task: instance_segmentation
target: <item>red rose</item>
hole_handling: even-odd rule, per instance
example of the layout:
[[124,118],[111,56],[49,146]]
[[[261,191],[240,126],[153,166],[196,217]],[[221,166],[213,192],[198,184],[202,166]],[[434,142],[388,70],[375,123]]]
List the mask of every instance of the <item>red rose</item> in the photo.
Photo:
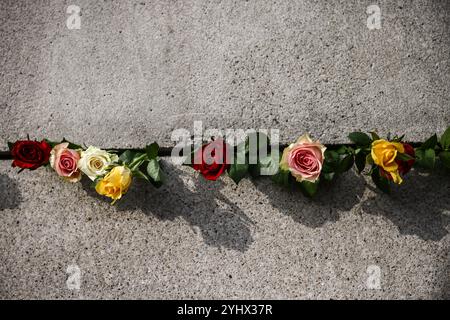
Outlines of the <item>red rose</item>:
[[[416,159],[412,159],[407,161],[396,160],[397,163],[399,167],[399,173],[402,175],[404,175],[409,172],[414,164],[415,160]],[[414,148],[410,145],[406,143],[403,143],[403,146],[406,154],[414,158],[415,158],[415,152]]]
[[229,162],[227,157],[228,153],[228,149],[229,145],[224,141],[222,139],[218,139],[208,144],[204,145],[195,152],[194,157],[194,162],[193,166],[194,170],[198,171],[208,180],[212,180],[214,181],[221,175],[225,172],[229,166]]
[[[397,159],[395,160],[398,166],[398,171],[401,176],[406,175],[411,169],[415,162],[415,159],[411,159],[406,161]],[[414,158],[415,158],[415,152],[414,148],[410,145],[406,143],[402,143],[404,148],[404,153]],[[392,180],[392,176],[384,171],[380,166],[380,173],[381,175],[389,180]]]
[[48,143],[44,141],[39,142],[37,141],[25,140],[15,142],[11,150],[11,153],[13,158],[12,167],[18,167],[24,169],[28,169],[33,170],[38,168],[43,165],[47,164],[49,161],[50,153],[52,148]]

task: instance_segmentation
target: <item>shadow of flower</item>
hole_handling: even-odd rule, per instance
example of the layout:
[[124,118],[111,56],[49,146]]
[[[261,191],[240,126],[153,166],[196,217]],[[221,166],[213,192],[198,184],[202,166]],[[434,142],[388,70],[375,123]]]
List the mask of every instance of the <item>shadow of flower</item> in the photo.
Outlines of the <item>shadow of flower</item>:
[[[272,206],[291,217],[295,221],[312,228],[320,227],[326,223],[338,221],[340,212],[350,211],[356,206],[360,206],[363,212],[370,214],[384,215],[397,225],[402,234],[415,234],[425,240],[438,241],[448,234],[447,228],[450,217],[443,212],[450,209],[447,199],[450,189],[450,182],[445,173],[441,172],[426,177],[413,171],[403,186],[394,189],[391,195],[386,195],[376,191],[376,195],[362,202],[363,194],[367,186],[365,179],[351,171],[338,178],[335,182],[323,185],[313,200],[303,196],[297,188],[288,189],[280,187],[263,178],[253,180],[254,186],[261,192],[266,194]],[[173,220],[177,217],[183,217],[195,230],[199,230],[206,244],[218,247],[224,247],[241,251],[246,251],[253,240],[251,233],[251,221],[240,208],[223,194],[224,182],[220,180],[214,182],[205,180],[199,176],[194,177],[181,168],[164,161],[163,165],[168,176],[167,183],[160,189],[156,189],[142,180],[135,180],[130,191],[116,206],[118,210],[130,211],[138,209],[148,215],[152,215],[163,220]],[[84,188],[89,190],[90,195],[108,202],[111,200],[97,195],[88,182],[83,182]]]
[[[221,191],[224,186],[224,182],[220,180],[216,181],[207,181],[199,176],[197,178],[183,171],[184,170],[163,160],[163,166],[168,178],[166,184],[161,189],[156,189],[148,183],[142,180],[135,179],[131,188],[125,197],[115,204],[118,210],[129,211],[139,209],[147,215],[152,215],[162,220],[173,220],[177,217],[181,217],[193,227],[195,231],[199,230],[206,244],[217,247],[223,247],[244,252],[253,241],[250,228],[252,222],[237,205],[229,200]],[[104,201],[110,202],[110,199],[97,195],[93,189],[89,180],[83,178],[83,187],[92,196],[100,198]]]
[[0,211],[7,209],[13,209],[18,207],[22,201],[22,197],[16,181],[12,179],[7,175],[3,174],[0,174]]
[[351,210],[355,205],[359,203],[365,187],[364,181],[351,172],[341,176],[333,183],[322,185],[315,197],[311,199],[304,196],[298,188],[294,187],[287,189],[270,182],[263,178],[254,180],[254,184],[257,189],[267,195],[270,202],[273,206],[282,212],[292,217],[294,221],[305,225],[309,227],[316,228],[321,226],[328,222],[334,222],[339,220],[339,212]]
[[406,180],[402,186],[394,187],[391,194],[387,195],[379,193],[375,196],[366,200],[362,205],[363,212],[370,214],[380,214],[386,217],[397,226],[401,234],[416,235],[425,240],[431,240],[436,241],[440,240],[448,234],[447,228],[450,222],[450,203],[448,199],[450,192],[450,181],[448,178],[448,173],[441,169],[436,169],[435,173],[426,176],[415,171],[410,172]]

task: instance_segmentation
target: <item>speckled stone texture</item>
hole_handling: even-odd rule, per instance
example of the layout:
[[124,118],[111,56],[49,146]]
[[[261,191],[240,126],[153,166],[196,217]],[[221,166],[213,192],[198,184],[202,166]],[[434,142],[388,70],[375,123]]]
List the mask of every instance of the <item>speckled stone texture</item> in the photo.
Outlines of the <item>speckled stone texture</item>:
[[[60,138],[106,147],[140,147],[155,140],[170,147],[172,130],[179,128],[193,129],[193,120],[203,120],[205,128],[279,128],[282,142],[289,142],[305,131],[327,143],[347,142],[346,133],[357,129],[377,130],[381,133],[406,133],[408,140],[420,140],[436,132],[441,133],[450,123],[450,3],[445,0],[390,1],[144,1],[0,1],[0,149],[6,149],[6,141],[26,136]],[[164,164],[170,176],[168,185],[159,190],[137,181],[123,201],[114,206],[95,194],[87,180],[80,184],[67,184],[46,169],[18,174],[8,161],[0,161],[0,298],[332,298],[423,299],[450,298],[450,235],[449,173],[438,170],[430,176],[414,171],[390,197],[377,192],[369,181],[351,172],[332,185],[325,187],[314,200],[305,199],[298,191],[281,189],[267,179],[245,180],[237,187],[226,177],[215,183],[206,182],[189,168],[180,168],[166,158]],[[383,17],[381,30],[368,30],[366,9],[369,4],[379,4]],[[66,28],[66,7],[71,4],[79,5],[82,14],[80,31]],[[74,277],[69,265],[76,265],[81,272],[79,290],[70,286]],[[380,270],[379,288],[374,276],[373,270]]]
[[[445,176],[425,177],[415,173],[408,178],[404,187],[388,196],[377,193],[362,178],[350,173],[334,185],[322,190],[314,201],[306,199],[298,192],[285,190],[263,179],[253,181],[245,180],[237,188],[227,177],[216,183],[207,182],[188,169],[181,169],[165,161],[170,177],[170,183],[159,191],[142,183],[136,183],[124,200],[115,206],[96,195],[89,182],[74,185],[63,182],[47,169],[19,175],[6,163],[1,164],[1,222],[0,226],[1,260],[0,270],[1,294],[3,298],[274,298],[449,298],[450,283],[448,194],[450,190],[450,180]],[[66,281],[70,275],[66,271],[70,264],[76,264],[81,270],[81,290],[69,290]],[[380,290],[368,289],[368,267],[377,265],[381,272]]]

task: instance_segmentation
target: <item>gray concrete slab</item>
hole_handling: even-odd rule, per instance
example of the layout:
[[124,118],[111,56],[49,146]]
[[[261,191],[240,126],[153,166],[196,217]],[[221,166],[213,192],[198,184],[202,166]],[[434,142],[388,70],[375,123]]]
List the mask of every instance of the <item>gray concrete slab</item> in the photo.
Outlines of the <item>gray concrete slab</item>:
[[[1,146],[6,147],[4,140],[29,134],[59,139],[63,135],[73,140],[100,145],[119,147],[142,145],[153,139],[170,146],[170,134],[174,128],[192,128],[193,120],[202,120],[208,128],[282,128],[282,139],[287,142],[297,137],[300,132],[307,131],[327,142],[345,142],[347,132],[357,129],[376,129],[383,133],[406,133],[411,140],[419,140],[445,128],[450,122],[449,100],[450,66],[449,4],[447,0],[393,1],[378,1],[383,18],[381,31],[367,29],[367,7],[371,1],[104,1],[1,1],[1,72],[0,76],[2,124],[0,130]],[[66,26],[68,4],[77,4],[81,10],[81,30],[69,30]]]
[[[403,188],[388,196],[377,193],[360,178],[350,173],[335,185],[325,189],[312,201],[295,192],[288,192],[264,179],[253,181],[245,180],[237,188],[227,177],[216,183],[205,182],[189,169],[181,169],[166,162],[171,182],[162,190],[136,183],[125,199],[115,206],[96,195],[87,183],[73,185],[63,182],[47,169],[19,175],[4,161],[1,165],[1,217],[0,232],[1,254],[0,278],[2,298],[351,298],[425,298],[449,298],[449,238],[450,207],[447,200],[450,184],[448,177],[435,175],[430,177],[412,174]],[[80,290],[70,290],[66,282],[74,273],[67,267],[76,264],[80,271]],[[380,288],[372,290],[369,284],[374,268],[380,268]]]
[[[283,142],[288,142],[306,130],[327,143],[346,141],[347,132],[357,129],[376,129],[381,132],[406,133],[409,140],[420,140],[437,131],[442,132],[450,122],[449,100],[450,66],[450,6],[448,1],[376,1],[382,10],[382,29],[368,30],[366,7],[374,1],[93,1],[0,1],[0,149],[6,149],[6,141],[26,136],[60,138],[109,147],[139,147],[155,140],[168,147],[172,130],[182,127],[191,129],[195,120],[201,120],[209,128],[280,128]],[[115,206],[97,196],[88,183],[66,184],[47,169],[19,174],[5,161],[0,162],[0,298],[449,298],[450,288],[448,176],[439,171],[429,177],[413,172],[402,187],[390,196],[378,194],[365,179],[350,173],[309,201],[296,192],[287,192],[265,179],[244,181],[237,187],[226,177],[215,184],[202,181],[197,174],[164,160],[171,182],[161,190],[137,183],[122,202]],[[66,7],[74,3],[81,8],[81,30],[71,30],[66,27]],[[79,291],[72,286],[79,269],[81,282]],[[376,278],[379,269],[379,290]]]

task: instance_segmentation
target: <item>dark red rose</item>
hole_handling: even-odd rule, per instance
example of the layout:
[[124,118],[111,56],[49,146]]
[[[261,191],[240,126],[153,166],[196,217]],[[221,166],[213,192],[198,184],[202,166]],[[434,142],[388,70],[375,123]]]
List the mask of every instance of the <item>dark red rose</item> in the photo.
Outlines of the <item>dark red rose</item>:
[[[395,160],[398,165],[398,170],[400,175],[406,175],[411,169],[415,162],[415,159],[408,160],[406,161],[397,159]],[[406,143],[402,143],[406,154],[414,158],[415,158],[415,152],[414,148],[410,145]],[[392,180],[392,176],[389,173],[385,172],[380,166],[380,173],[381,175],[389,180]]]
[[194,170],[198,171],[208,180],[214,181],[227,170],[229,166],[228,155],[229,146],[223,139],[219,139],[204,145],[195,152],[194,157],[194,162],[193,166]]
[[[396,160],[397,163],[399,167],[399,173],[402,175],[404,175],[408,173],[411,169],[414,164],[415,160],[416,159],[412,159],[407,161]],[[415,152],[414,148],[410,145],[406,143],[403,143],[403,146],[406,154],[414,158],[415,158]]]
[[52,149],[48,143],[44,141],[39,142],[37,141],[26,140],[22,141],[18,141],[14,143],[11,152],[13,158],[12,167],[18,167],[24,169],[28,169],[33,170],[38,168],[43,165],[47,164],[49,161],[50,153]]

